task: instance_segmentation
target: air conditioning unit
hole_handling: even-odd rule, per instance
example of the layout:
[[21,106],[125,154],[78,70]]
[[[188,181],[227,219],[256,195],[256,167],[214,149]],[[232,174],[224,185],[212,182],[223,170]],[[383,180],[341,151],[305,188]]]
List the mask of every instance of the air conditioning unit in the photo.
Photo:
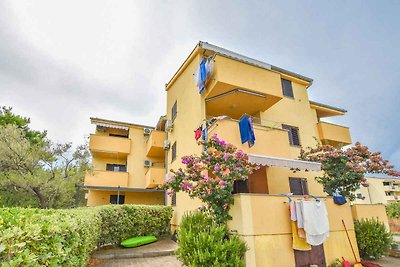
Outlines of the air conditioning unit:
[[152,130],[151,128],[144,128],[144,135],[146,136],[147,134],[147,136],[151,134]]
[[150,160],[144,160],[144,167],[151,167],[153,164],[154,163]]
[[170,142],[168,140],[164,140],[164,145],[163,146],[164,150],[168,150],[170,147]]
[[165,125],[165,129],[166,131],[171,132],[173,130],[173,126],[174,126],[172,121],[171,120],[167,120]]

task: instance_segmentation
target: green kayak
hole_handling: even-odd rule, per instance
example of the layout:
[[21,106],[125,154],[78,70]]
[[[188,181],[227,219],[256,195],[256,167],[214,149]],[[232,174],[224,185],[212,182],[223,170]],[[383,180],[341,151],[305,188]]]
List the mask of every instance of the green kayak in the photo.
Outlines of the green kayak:
[[151,243],[157,241],[157,238],[154,236],[142,236],[138,237],[133,237],[125,240],[121,242],[121,246],[128,248],[138,247],[139,246]]

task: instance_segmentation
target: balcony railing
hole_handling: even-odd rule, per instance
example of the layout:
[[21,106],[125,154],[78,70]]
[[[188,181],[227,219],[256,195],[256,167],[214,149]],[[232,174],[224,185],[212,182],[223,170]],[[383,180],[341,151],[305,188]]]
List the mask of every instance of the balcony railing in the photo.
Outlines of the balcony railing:
[[218,137],[246,152],[246,153],[264,155],[283,158],[290,158],[291,155],[287,131],[277,127],[275,123],[272,123],[263,125],[254,123],[253,126],[256,139],[255,145],[249,148],[247,143],[243,144],[241,142],[240,132],[237,120],[229,119],[217,120],[209,129],[209,137],[215,133],[219,136]]
[[146,174],[146,188],[155,188],[163,184],[165,175],[165,168],[161,167],[150,167]]
[[342,126],[321,121],[317,123],[317,127],[320,138],[321,141],[329,144],[336,147],[344,145],[347,145],[352,143],[350,133],[350,131],[348,127]]
[[128,180],[129,176],[127,172],[122,172],[102,171],[94,171],[91,173],[86,174],[84,184],[86,186],[95,186],[116,187],[127,187],[128,185]]
[[164,157],[165,155],[164,146],[164,142],[166,139],[166,132],[162,131],[153,130],[151,133],[147,142],[147,157]]
[[91,134],[90,136],[89,149],[93,152],[98,153],[102,153],[117,154],[126,155],[130,153],[131,147],[131,140],[128,138],[118,137],[103,135]]

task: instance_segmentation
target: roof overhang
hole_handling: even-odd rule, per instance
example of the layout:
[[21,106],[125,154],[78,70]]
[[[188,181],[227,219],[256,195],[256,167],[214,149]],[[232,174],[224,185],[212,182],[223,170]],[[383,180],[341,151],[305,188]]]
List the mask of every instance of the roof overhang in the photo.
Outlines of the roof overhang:
[[309,101],[310,103],[310,107],[316,110],[318,117],[321,118],[334,116],[343,115],[347,112],[347,110],[339,108],[324,104],[313,101]]
[[193,60],[197,55],[202,54],[215,54],[258,67],[272,71],[278,72],[286,75],[285,78],[293,77],[298,82],[306,84],[307,88],[311,86],[313,79],[279,67],[270,64],[262,61],[257,60],[223,48],[206,42],[200,41],[192,51],[170,80],[165,86],[165,90],[168,91],[177,78],[187,67]]
[[295,170],[314,171],[321,171],[321,163],[306,161],[283,158],[273,157],[269,156],[252,154],[248,154],[249,162],[253,164],[272,167],[278,167],[287,168]]
[[111,120],[92,117],[90,119],[92,124],[96,124],[94,125],[99,126],[110,128],[121,129],[127,130],[131,127],[142,128],[149,128],[154,129],[154,127],[150,126],[143,125],[131,123],[124,122]]

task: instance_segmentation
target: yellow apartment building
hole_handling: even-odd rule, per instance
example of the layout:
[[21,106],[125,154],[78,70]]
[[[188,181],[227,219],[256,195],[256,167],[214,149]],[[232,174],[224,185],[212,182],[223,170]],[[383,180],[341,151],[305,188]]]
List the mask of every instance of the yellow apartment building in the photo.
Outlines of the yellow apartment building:
[[356,192],[357,199],[353,202],[356,204],[383,204],[385,205],[394,202],[400,202],[400,179],[392,177],[377,177],[369,176],[371,177],[366,177],[369,184],[369,187],[360,187]]
[[[346,223],[353,246],[358,254],[354,230],[353,217],[357,218],[357,213],[352,212],[349,203],[340,206],[333,203],[332,198],[326,196],[321,185],[313,179],[321,173],[320,163],[299,161],[298,157],[301,147],[316,146],[316,140],[336,146],[352,144],[349,127],[325,122],[325,118],[344,115],[346,110],[310,100],[308,94],[312,79],[261,61],[253,59],[205,42],[199,42],[166,85],[167,103],[167,115],[161,118],[156,127],[152,127],[94,118],[90,121],[96,125],[96,132],[90,138],[90,150],[93,156],[94,171],[85,177],[85,187],[88,191],[88,205],[134,203],[171,205],[175,208],[171,226],[173,231],[178,227],[183,214],[188,211],[197,209],[201,204],[199,200],[191,199],[183,192],[167,197],[157,188],[169,174],[168,170],[182,167],[181,156],[201,153],[203,148],[197,144],[194,133],[200,126],[209,137],[215,133],[222,139],[236,146],[249,154],[249,162],[262,166],[244,182],[235,184],[234,203],[231,209],[232,220],[228,222],[229,229],[247,242],[249,250],[246,254],[246,266],[308,266],[312,264],[327,266],[337,258],[353,259],[342,221]],[[292,249],[292,232],[288,209],[288,198],[281,194],[293,193],[293,198],[300,198],[304,195],[317,196],[327,207],[330,231],[328,240],[322,245],[315,247],[310,251],[297,251]],[[242,143],[237,122],[245,115],[252,117],[256,141],[252,147]],[[209,76],[200,89],[198,85],[198,69],[203,60],[208,60]]]
[[165,174],[165,152],[163,147],[166,136],[163,126],[164,117],[161,117],[156,127],[146,126],[95,118],[91,118],[91,123],[96,125],[96,129],[95,133],[90,135],[89,148],[92,155],[93,170],[85,176],[84,187],[87,191],[87,205],[92,206],[108,204],[164,204],[164,192],[156,188],[164,182]]
[[[342,256],[351,260],[351,251],[341,220],[345,220],[354,246],[356,244],[352,214],[348,203],[341,206],[333,204],[332,199],[327,197],[321,186],[314,179],[321,167],[316,163],[297,161],[301,147],[315,146],[317,140],[337,146],[351,144],[351,137],[348,127],[324,122],[324,118],[346,114],[345,110],[309,100],[308,89],[312,84],[312,79],[204,42],[200,42],[166,85],[167,97],[167,137],[173,149],[166,157],[167,169],[176,169],[183,166],[179,159],[183,156],[201,152],[202,148],[197,145],[193,132],[200,126],[208,122],[208,136],[217,133],[220,138],[236,146],[249,154],[251,162],[264,166],[250,176],[246,185],[241,185],[235,188],[234,205],[231,210],[232,220],[228,223],[230,230],[241,236],[247,243],[250,249],[246,255],[246,266],[297,266],[315,264],[326,266]],[[322,198],[326,203],[329,215],[330,237],[322,246],[314,247],[310,252],[301,252],[292,250],[292,240],[287,198],[279,195],[291,192],[295,195],[311,194]],[[199,201],[190,199],[185,193],[178,193],[174,199],[175,211],[172,223],[173,228],[177,227],[184,212],[195,209],[200,205]],[[256,142],[251,148],[241,142],[238,123],[244,114],[253,117]],[[200,95],[194,77],[200,63],[205,57],[213,61],[213,72],[204,90]],[[168,205],[173,201],[168,198]]]

